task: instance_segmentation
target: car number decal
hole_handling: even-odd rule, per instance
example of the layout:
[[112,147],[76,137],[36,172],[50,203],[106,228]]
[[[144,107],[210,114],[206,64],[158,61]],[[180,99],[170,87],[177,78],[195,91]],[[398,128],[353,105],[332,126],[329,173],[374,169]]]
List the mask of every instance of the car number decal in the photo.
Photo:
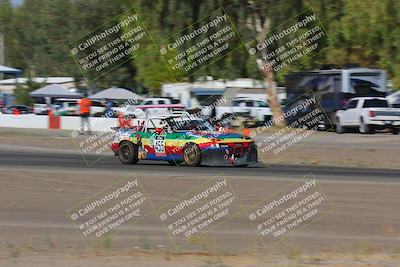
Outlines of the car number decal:
[[166,155],[165,148],[165,136],[158,135],[154,137],[154,145],[155,155],[158,156],[164,156]]

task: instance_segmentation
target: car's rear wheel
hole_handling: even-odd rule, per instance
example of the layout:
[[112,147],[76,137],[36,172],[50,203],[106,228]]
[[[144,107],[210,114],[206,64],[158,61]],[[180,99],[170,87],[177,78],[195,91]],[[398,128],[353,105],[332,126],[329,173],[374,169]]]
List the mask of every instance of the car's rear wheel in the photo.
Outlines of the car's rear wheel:
[[120,146],[118,153],[118,156],[122,164],[135,164],[139,161],[138,154],[138,147],[132,143],[130,142],[123,142]]
[[393,128],[392,130],[392,134],[395,135],[399,135],[399,129],[397,128]]
[[360,119],[360,123],[359,127],[360,133],[365,134],[374,134],[375,132],[375,131],[372,127],[372,126],[365,123],[363,119],[363,118]]
[[184,149],[183,154],[184,152],[184,161],[186,165],[192,167],[199,166],[201,161],[200,149],[199,148],[196,144],[192,143],[189,143]]

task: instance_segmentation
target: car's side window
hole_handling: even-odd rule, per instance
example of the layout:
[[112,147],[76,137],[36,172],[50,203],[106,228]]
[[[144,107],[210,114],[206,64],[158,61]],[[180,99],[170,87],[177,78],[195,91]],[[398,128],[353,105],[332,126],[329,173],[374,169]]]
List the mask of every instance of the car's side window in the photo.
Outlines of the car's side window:
[[153,120],[148,120],[147,123],[146,131],[149,132],[154,132],[155,128],[155,126],[153,122]]
[[164,125],[162,120],[160,119],[151,119],[147,121],[147,132],[149,132],[154,133],[156,128],[164,128]]
[[359,100],[353,100],[349,102],[347,108],[348,109],[352,109],[356,108],[358,101]]
[[262,101],[258,101],[258,107],[268,107],[268,104],[267,103]]

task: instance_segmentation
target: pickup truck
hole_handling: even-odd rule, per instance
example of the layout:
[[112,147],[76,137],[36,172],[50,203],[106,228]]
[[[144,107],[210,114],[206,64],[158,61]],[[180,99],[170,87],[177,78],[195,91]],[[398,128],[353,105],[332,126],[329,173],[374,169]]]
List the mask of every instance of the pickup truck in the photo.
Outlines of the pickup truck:
[[229,114],[237,114],[248,113],[250,117],[255,119],[256,121],[261,122],[269,121],[272,117],[272,113],[270,108],[267,102],[261,100],[245,97],[238,97],[232,100],[232,106],[216,106],[216,118],[221,119],[224,115]]
[[125,115],[134,114],[138,118],[146,118],[156,116],[166,115],[170,115],[177,111],[184,111],[186,106],[174,103],[174,100],[169,98],[146,98],[138,105],[127,105],[122,108],[117,109]]
[[335,115],[336,133],[344,133],[349,128],[358,128],[361,133],[366,134],[373,134],[377,130],[390,129],[395,136],[399,133],[400,125],[400,109],[391,107],[386,98],[376,97],[359,97],[350,99],[349,101],[343,110],[338,110]]

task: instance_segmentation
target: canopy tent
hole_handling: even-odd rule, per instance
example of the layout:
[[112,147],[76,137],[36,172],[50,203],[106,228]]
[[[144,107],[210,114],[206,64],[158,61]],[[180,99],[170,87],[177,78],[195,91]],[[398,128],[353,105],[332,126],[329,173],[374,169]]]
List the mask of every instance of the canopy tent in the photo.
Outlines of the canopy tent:
[[89,96],[90,99],[100,99],[121,100],[127,100],[132,99],[136,101],[138,101],[144,99],[144,98],[137,94],[133,92],[123,88],[109,88],[93,95]]
[[22,73],[22,71],[18,69],[13,68],[1,65],[0,66],[0,73],[6,74],[10,74],[18,76],[18,75]]
[[[0,106],[5,106],[9,105],[13,103],[15,98],[13,95],[13,91],[8,88],[1,88],[0,86]],[[17,78],[21,75],[22,71],[18,69],[13,68],[1,65],[0,66],[0,80],[3,80],[4,78],[4,74],[9,75],[13,75]]]
[[30,93],[31,98],[32,97],[40,97],[61,98],[80,98],[82,97],[79,93],[72,92],[59,85],[55,84],[51,84],[36,90]]

